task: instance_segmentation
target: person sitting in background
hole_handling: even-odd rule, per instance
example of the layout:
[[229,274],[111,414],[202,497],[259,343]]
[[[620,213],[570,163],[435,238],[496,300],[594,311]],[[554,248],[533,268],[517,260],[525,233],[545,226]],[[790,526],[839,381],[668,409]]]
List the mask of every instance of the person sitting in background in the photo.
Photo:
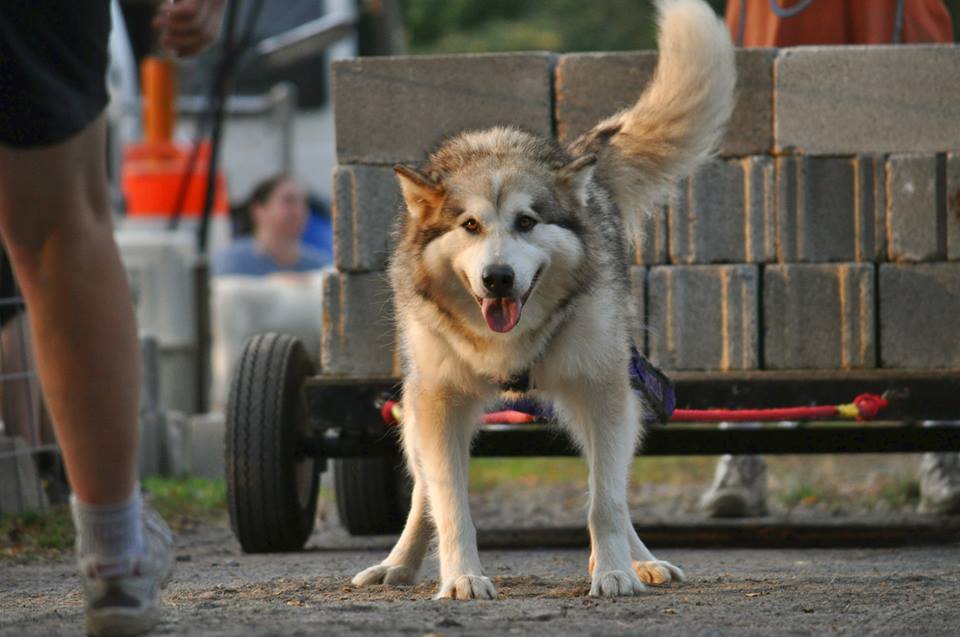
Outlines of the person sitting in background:
[[236,275],[265,276],[279,272],[304,272],[321,269],[333,262],[330,253],[304,244],[302,238],[308,219],[307,199],[304,189],[294,178],[286,174],[278,174],[261,182],[253,189],[235,230],[239,238],[232,244],[215,255],[212,265],[213,276]]

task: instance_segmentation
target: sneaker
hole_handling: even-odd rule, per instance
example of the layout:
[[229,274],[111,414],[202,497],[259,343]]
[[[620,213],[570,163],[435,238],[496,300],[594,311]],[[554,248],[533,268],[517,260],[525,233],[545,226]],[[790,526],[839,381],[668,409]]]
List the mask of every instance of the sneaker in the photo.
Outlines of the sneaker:
[[142,634],[156,626],[160,620],[159,596],[161,588],[166,585],[172,574],[174,558],[171,532],[160,516],[145,506],[143,515],[144,529],[145,553],[138,557],[109,562],[98,561],[89,557],[79,557],[79,566],[85,603],[86,627],[88,634],[97,637],[129,636]]
[[923,457],[920,467],[920,503],[918,509],[919,513],[935,515],[955,515],[960,514],[960,453],[926,453]]
[[699,507],[701,511],[710,517],[748,517],[761,516],[767,514],[767,467],[761,456],[738,456],[724,455],[718,463],[713,483],[701,498]]

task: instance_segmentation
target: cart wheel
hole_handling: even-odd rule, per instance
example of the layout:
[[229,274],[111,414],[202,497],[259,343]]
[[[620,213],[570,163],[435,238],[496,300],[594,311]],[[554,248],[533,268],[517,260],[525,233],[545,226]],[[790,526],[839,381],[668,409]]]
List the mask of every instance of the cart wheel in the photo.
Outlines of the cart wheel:
[[351,535],[397,534],[401,531],[410,508],[412,482],[405,469],[402,455],[398,452],[386,456],[363,458],[353,458],[334,461],[334,485],[340,521]]
[[306,453],[302,447],[306,432],[306,410],[300,389],[313,370],[304,348],[298,340],[283,334],[269,333],[255,336],[248,340],[234,374],[227,407],[226,428],[226,475],[227,497],[232,528],[244,551],[250,553],[300,550],[314,527],[319,478],[317,459]]

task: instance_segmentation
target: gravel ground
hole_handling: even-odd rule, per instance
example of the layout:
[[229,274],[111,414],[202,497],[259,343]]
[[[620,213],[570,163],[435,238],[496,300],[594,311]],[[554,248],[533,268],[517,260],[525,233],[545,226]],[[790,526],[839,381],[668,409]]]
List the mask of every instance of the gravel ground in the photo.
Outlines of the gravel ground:
[[[575,635],[705,634],[767,635],[774,634],[928,635],[956,634],[960,619],[960,545],[875,549],[677,549],[657,551],[658,556],[683,566],[690,581],[661,588],[650,587],[642,597],[599,601],[587,597],[586,549],[527,549],[482,551],[481,556],[498,589],[500,600],[480,602],[432,601],[437,565],[429,563],[419,586],[399,588],[376,587],[361,589],[348,584],[353,573],[380,560],[389,548],[390,538],[353,539],[329,523],[313,535],[305,553],[243,556],[228,529],[204,524],[178,538],[178,575],[165,593],[166,621],[155,634],[180,635],[486,635],[490,634]],[[0,566],[0,634],[20,637],[80,634],[82,624],[81,601],[72,564],[66,559],[38,564]]]

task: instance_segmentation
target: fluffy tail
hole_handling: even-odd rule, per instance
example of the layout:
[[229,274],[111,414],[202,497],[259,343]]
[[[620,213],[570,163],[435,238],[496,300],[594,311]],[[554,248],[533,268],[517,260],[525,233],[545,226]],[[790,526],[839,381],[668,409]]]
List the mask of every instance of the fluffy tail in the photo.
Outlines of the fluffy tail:
[[570,149],[576,157],[596,153],[598,160],[594,173],[611,190],[623,214],[631,236],[638,241],[641,236],[641,222],[645,215],[669,199],[679,179],[692,173],[715,149],[733,108],[736,76],[733,47],[726,27],[702,0],[658,0],[659,24],[659,60],[653,80],[634,106],[608,118],[571,144]]

